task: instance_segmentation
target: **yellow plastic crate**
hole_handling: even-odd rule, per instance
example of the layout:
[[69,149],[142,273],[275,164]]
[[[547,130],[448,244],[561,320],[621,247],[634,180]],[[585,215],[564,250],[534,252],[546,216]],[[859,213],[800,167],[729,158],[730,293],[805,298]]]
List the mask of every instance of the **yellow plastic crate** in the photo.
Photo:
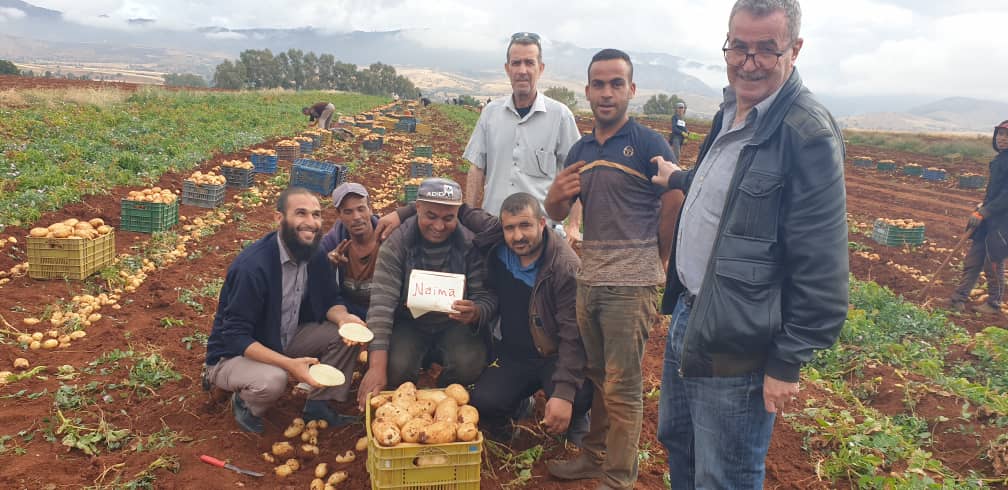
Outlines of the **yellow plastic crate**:
[[[375,442],[371,429],[373,412],[369,399],[367,404],[366,423],[368,442],[367,469],[370,475],[372,490],[396,489],[413,490],[479,490],[483,440],[482,431],[475,441],[440,444],[426,444],[402,443],[394,447],[382,447]],[[381,394],[393,393],[389,391]]]
[[27,237],[29,270],[29,277],[36,279],[63,279],[82,280],[112,263],[115,256],[115,230],[107,234],[91,239],[51,238]]

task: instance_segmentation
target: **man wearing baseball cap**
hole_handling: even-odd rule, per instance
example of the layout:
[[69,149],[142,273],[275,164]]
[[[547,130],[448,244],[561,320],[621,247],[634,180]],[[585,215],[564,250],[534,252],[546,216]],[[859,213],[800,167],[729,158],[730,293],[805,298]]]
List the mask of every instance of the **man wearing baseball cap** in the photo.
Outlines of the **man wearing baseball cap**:
[[367,190],[360,183],[346,182],[337,187],[332,193],[333,203],[338,213],[338,219],[328,233],[322,238],[320,246],[337,269],[338,286],[345,301],[348,310],[362,319],[366,319],[370,300],[370,291],[377,258],[378,242],[375,229],[378,219],[372,211]]
[[[381,245],[372,282],[368,326],[374,333],[374,339],[369,345],[369,367],[358,389],[358,401],[362,410],[369,394],[409,381],[415,381],[426,360],[436,360],[444,367],[437,379],[439,387],[454,383],[467,385],[476,381],[487,363],[489,335],[488,323],[496,314],[497,298],[486,289],[486,272],[483,258],[472,243],[474,233],[458,222],[458,212],[463,200],[460,185],[450,179],[429,178],[422,181],[417,191],[416,215],[404,221]],[[465,275],[464,299],[455,301],[451,313],[431,312],[415,317],[405,306],[410,274],[414,269]]]

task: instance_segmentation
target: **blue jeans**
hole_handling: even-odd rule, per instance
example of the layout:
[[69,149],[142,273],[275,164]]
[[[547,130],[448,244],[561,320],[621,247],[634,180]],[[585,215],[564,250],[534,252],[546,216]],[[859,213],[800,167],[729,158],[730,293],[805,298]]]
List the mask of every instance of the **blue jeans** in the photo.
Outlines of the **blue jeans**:
[[764,409],[762,371],[736,377],[683,377],[679,375],[680,359],[690,309],[680,297],[672,315],[668,334],[660,396],[658,438],[669,452],[669,467],[672,489],[762,489],[765,473],[765,459],[771,437],[775,416]]

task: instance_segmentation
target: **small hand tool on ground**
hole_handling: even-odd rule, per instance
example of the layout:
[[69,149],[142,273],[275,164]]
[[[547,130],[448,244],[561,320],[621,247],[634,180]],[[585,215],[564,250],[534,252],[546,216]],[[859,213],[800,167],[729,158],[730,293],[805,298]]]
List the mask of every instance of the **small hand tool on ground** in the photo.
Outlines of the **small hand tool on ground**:
[[242,474],[258,477],[262,477],[263,473],[243,469],[208,455],[201,455],[200,460],[206,463],[214,466],[226,468]]

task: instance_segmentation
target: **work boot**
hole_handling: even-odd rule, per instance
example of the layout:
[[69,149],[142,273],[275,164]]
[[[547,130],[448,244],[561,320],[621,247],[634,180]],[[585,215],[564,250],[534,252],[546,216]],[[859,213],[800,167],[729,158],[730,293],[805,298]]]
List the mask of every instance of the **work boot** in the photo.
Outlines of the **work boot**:
[[988,303],[984,303],[979,306],[975,307],[974,310],[975,311],[982,314],[999,314],[1001,313],[999,308],[995,306]]
[[314,420],[325,420],[331,428],[337,428],[362,421],[360,416],[351,416],[335,413],[330,409],[326,400],[308,400],[305,404],[303,412],[303,419],[307,422]]
[[262,418],[253,414],[240,397],[238,392],[234,392],[231,397],[233,413],[236,421],[241,428],[247,432],[262,433],[264,429]]
[[566,480],[592,479],[601,477],[603,473],[602,470],[602,462],[593,460],[586,452],[583,452],[574,459],[565,461],[549,461],[546,466],[549,474],[556,478]]
[[950,300],[948,308],[950,312],[957,313],[962,313],[965,309],[965,303],[962,301],[954,300]]

